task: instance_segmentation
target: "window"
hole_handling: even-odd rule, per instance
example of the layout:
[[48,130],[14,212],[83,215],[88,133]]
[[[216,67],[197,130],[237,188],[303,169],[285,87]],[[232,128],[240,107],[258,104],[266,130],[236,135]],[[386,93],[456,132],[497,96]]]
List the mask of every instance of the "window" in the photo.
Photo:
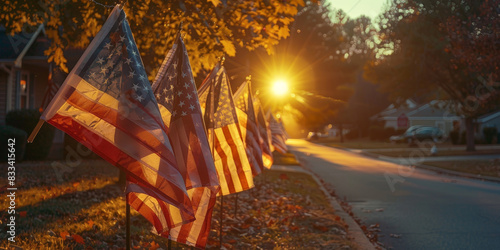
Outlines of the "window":
[[21,72],[21,77],[19,83],[19,93],[20,91],[19,99],[20,103],[19,104],[21,109],[26,109],[30,107],[29,99],[30,95],[30,80],[29,73],[27,72]]

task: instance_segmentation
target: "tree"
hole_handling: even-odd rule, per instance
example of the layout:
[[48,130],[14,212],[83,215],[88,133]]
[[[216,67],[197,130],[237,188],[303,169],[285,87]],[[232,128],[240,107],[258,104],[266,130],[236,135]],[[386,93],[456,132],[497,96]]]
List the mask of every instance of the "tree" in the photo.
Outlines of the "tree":
[[[182,28],[193,72],[198,72],[202,69],[211,69],[222,55],[234,56],[238,47],[250,50],[262,47],[270,54],[279,40],[289,36],[289,25],[294,19],[298,7],[304,5],[303,0],[280,1],[276,0],[261,1],[191,0],[172,1],[152,0],[139,0],[135,1],[125,1],[124,7],[147,71],[152,78],[168,50],[171,46],[178,31]],[[63,71],[67,72],[66,61],[64,51],[68,48],[85,48],[100,29],[110,12],[115,0],[40,0],[36,1],[6,0],[0,7],[0,24],[4,25],[11,33],[21,32],[27,28],[44,24],[46,33],[52,42],[46,53],[49,62],[55,62]]]
[[[354,91],[352,86],[356,79],[357,72],[361,67],[357,55],[360,50],[357,42],[365,38],[359,36],[354,39],[351,34],[356,33],[370,32],[371,23],[363,27],[370,19],[361,21],[349,19],[343,11],[331,12],[328,5],[323,0],[319,3],[308,1],[299,11],[290,27],[290,37],[280,42],[272,56],[266,56],[259,52],[247,63],[249,56],[236,63],[232,63],[238,70],[252,75],[252,81],[263,97],[263,102],[268,106],[272,106],[286,114],[291,114],[302,127],[309,130],[316,130],[325,125],[331,123],[341,107],[345,105]],[[292,91],[290,95],[280,100],[265,91],[277,76],[287,78],[291,84]],[[241,73],[230,70],[227,71],[236,78],[241,77]],[[236,83],[243,82],[239,78]]]
[[474,140],[474,118],[498,108],[500,97],[499,93],[498,74],[499,52],[498,39],[499,27],[498,22],[499,0],[486,0],[482,1],[464,0],[446,0],[442,1],[422,0],[394,0],[392,6],[383,15],[379,24],[381,28],[379,38],[378,53],[366,67],[366,74],[371,80],[380,84],[383,90],[389,93],[391,98],[397,102],[402,102],[409,97],[424,96],[428,98],[448,99],[451,104],[449,108],[460,114],[464,115],[467,134],[467,151],[475,151]]

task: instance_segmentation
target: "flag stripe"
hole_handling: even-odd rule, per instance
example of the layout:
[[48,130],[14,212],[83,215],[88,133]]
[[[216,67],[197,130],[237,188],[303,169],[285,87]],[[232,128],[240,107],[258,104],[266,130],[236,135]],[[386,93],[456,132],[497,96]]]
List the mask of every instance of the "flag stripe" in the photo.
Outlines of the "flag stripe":
[[262,160],[259,144],[257,142],[253,132],[252,131],[253,126],[251,121],[250,123],[246,114],[241,110],[237,108],[238,120],[239,120],[242,137],[245,138],[246,149],[251,153],[247,156],[253,158],[252,160],[249,159],[252,170],[253,176],[256,176],[262,172],[261,166],[263,165]]
[[197,208],[196,215],[195,213],[196,219],[194,222],[182,225],[182,226],[174,228],[170,231],[170,235],[172,239],[178,242],[185,242],[186,244],[194,246],[200,248],[204,248],[208,239],[208,234],[200,233],[209,231],[211,223],[211,217],[212,211],[216,201],[215,196],[209,189],[205,188],[194,188],[187,191],[192,199],[193,207]]
[[[66,130],[68,134],[86,146],[91,148],[95,152],[110,163],[125,170],[136,179],[148,179],[148,177],[144,175],[144,166],[151,168],[152,167],[133,158],[100,135],[80,124],[74,118],[63,116],[59,114],[55,114],[52,119],[46,121],[51,124],[56,124]],[[141,182],[141,184],[145,185],[159,193],[162,197],[160,198],[182,207],[184,203],[179,204],[175,201],[184,201],[185,199],[189,199],[183,190],[172,183],[167,183],[167,181],[159,182],[155,180],[156,187],[147,182]],[[101,138],[98,144],[89,142],[89,138]],[[192,209],[183,207],[189,212]],[[161,173],[169,175],[176,173]],[[170,196],[163,195],[164,191]],[[123,166],[129,166],[126,168]]]
[[[175,152],[183,153],[181,155],[177,155],[178,165],[186,166],[186,176],[188,177],[186,180],[186,188],[189,189],[193,187],[212,186],[207,168],[199,168],[196,166],[202,166],[201,164],[206,165],[207,161],[213,161],[211,155],[204,155],[201,147],[202,141],[207,141],[206,136],[198,132],[199,131],[195,127],[195,123],[201,124],[202,122],[199,115],[188,115],[188,116],[178,119],[171,124],[170,131],[176,131],[177,135],[172,137],[172,144],[174,147]],[[210,149],[208,145],[204,145],[206,149]],[[186,165],[186,162],[191,162],[191,164]],[[184,118],[188,120],[188,122],[184,122]],[[186,147],[185,145],[190,145],[190,147]],[[194,122],[189,121],[189,119],[193,120]]]
[[215,136],[215,145],[217,145],[215,148],[216,153],[219,155],[221,161],[222,169],[223,170],[217,171],[224,174],[220,177],[224,179],[224,184],[220,184],[225,186],[223,187],[228,189],[229,193],[235,193],[236,191],[234,185],[233,179],[230,175],[229,164],[229,159],[220,145],[221,145],[221,141],[220,141],[218,136]]
[[[246,152],[238,152],[238,147],[243,148],[241,141],[239,143],[233,140],[233,138],[238,138],[235,136],[239,136],[239,134],[235,135],[233,134],[237,128],[235,124],[231,124],[222,128],[222,132],[226,141],[227,141],[229,145],[237,145],[234,147],[230,147],[232,158],[239,166],[243,162],[239,155],[242,155]],[[238,187],[238,190],[246,190],[252,187],[249,184],[248,178],[253,178],[251,177],[247,177],[246,173],[242,167],[234,169],[236,170],[230,172],[233,179],[239,182],[240,187]],[[237,174],[237,176],[233,175]]]
[[127,188],[129,204],[153,224],[158,234],[168,232],[168,228],[172,228],[195,220],[192,216],[188,217],[184,217],[184,214],[176,207],[162,201],[162,200],[155,198],[155,196],[151,196],[151,190],[146,190],[138,184],[128,182]]
[[[137,196],[144,195],[140,193],[134,193],[132,192],[128,194],[128,202],[130,206],[143,215],[146,219],[152,223],[156,230],[162,230],[164,224],[170,225],[174,224],[172,220],[167,220],[163,215],[161,219],[157,216],[150,216],[152,215],[156,215],[150,207],[146,205],[149,201],[146,199],[141,199]],[[160,225],[159,227],[157,226]]]
[[[162,158],[170,164],[174,164],[170,160],[173,156],[168,148],[153,135],[149,133],[149,131],[135,124],[134,122],[123,116],[115,110],[103,105],[96,103],[82,95],[77,91],[72,91],[70,95],[67,99],[67,102],[79,109],[88,112],[113,125],[117,128],[125,132],[136,135],[143,140],[137,141]],[[159,152],[163,152],[167,155],[160,155]],[[115,122],[117,121],[124,121],[122,122]]]

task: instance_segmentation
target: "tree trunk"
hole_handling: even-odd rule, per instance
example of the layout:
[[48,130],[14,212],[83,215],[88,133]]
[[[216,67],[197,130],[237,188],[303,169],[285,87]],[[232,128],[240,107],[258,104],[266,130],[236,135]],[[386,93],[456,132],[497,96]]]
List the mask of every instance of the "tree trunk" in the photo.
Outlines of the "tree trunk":
[[474,123],[474,119],[470,117],[467,117],[466,119],[465,117],[466,135],[466,151],[475,151],[475,142]]

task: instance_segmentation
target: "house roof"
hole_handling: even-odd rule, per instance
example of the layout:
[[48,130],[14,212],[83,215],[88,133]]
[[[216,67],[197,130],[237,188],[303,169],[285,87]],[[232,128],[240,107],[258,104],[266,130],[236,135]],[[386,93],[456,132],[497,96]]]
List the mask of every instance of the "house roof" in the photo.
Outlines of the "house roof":
[[397,108],[396,109],[394,104],[389,105],[388,107],[379,113],[371,117],[373,118],[370,119],[376,119],[382,117],[395,117],[397,118],[400,114],[404,113],[407,114],[412,111],[418,108],[419,107],[417,103],[411,100],[406,100],[405,105]]
[[396,109],[393,105],[389,106],[387,109],[371,118],[381,118],[384,120],[396,120],[401,114],[405,114],[409,119],[437,119],[441,118],[446,119],[457,119],[461,117],[447,110],[446,105],[443,101],[439,101],[435,100],[423,105],[417,106],[417,105],[409,107],[401,107]]
[[20,60],[27,59],[46,59],[44,52],[50,45],[50,40],[46,37],[42,24],[33,33],[22,32],[14,35],[10,35],[4,27],[0,25],[0,47],[2,48],[0,51],[0,62],[16,62],[16,64],[20,64]]
[[479,117],[478,116],[477,122],[484,123],[489,121],[498,117],[500,117],[500,110],[497,110],[497,111],[483,115]]

